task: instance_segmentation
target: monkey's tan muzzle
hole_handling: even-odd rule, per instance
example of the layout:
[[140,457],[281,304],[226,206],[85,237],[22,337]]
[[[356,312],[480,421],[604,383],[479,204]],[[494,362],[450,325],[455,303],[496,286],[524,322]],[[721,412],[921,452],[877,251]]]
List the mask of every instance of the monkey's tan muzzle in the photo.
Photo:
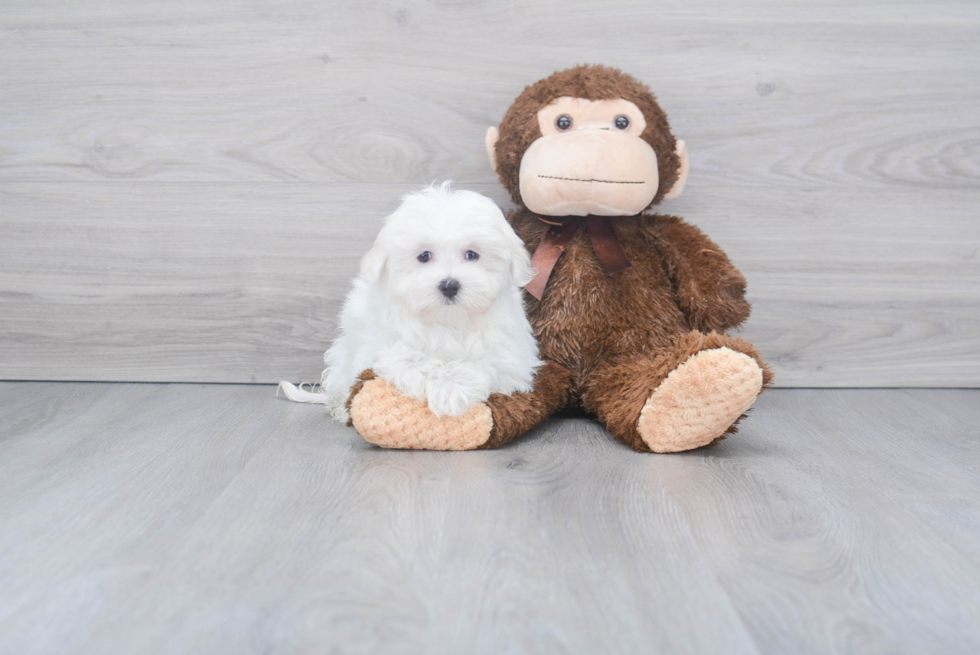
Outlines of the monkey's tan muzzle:
[[649,145],[634,136],[612,130],[595,129],[574,131],[540,137],[524,152],[519,173],[520,194],[525,204],[534,213],[551,216],[630,216],[640,213],[651,203],[658,189],[659,178],[656,154]]

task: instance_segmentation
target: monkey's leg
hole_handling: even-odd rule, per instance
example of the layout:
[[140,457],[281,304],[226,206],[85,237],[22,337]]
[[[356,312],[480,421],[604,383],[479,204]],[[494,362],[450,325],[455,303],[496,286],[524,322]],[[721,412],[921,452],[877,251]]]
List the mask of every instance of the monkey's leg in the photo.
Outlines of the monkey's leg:
[[736,425],[761,391],[771,384],[772,374],[750,343],[716,332],[705,334],[693,331],[680,337],[666,350],[656,355],[620,359],[593,374],[588,381],[583,403],[586,409],[595,413],[615,437],[638,451],[675,452],[689,450],[710,444],[736,431]]
[[363,372],[352,389],[347,405],[351,424],[370,443],[387,448],[442,450],[465,450],[496,447],[519,436],[542,422],[565,401],[570,385],[570,375],[556,364],[546,362],[536,374],[534,389],[530,392],[510,395],[492,394],[487,402],[473,405],[459,417],[438,417],[431,413],[424,402],[403,395],[385,380],[378,377],[370,370]]
[[492,413],[493,424],[489,438],[480,448],[496,448],[526,433],[539,425],[553,413],[568,403],[571,389],[571,374],[561,366],[546,360],[544,364],[537,372],[532,391],[510,395],[492,394],[487,402]]

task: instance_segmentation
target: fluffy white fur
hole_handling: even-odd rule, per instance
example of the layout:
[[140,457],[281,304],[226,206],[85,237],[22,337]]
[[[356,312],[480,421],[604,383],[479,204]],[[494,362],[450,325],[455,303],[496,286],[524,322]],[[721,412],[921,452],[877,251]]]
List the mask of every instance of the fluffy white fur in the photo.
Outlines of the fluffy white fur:
[[[320,394],[303,391],[286,382],[281,386],[291,400],[328,404],[338,421],[347,421],[345,403],[358,374],[369,367],[407,395],[427,402],[430,410],[439,416],[456,416],[495,392],[507,394],[530,390],[536,368],[541,365],[532,331],[525,314],[520,287],[532,279],[528,252],[493,201],[475,192],[451,189],[448,182],[406,196],[398,209],[386,219],[373,247],[364,257],[340,316],[340,335],[326,353]],[[440,283],[451,280],[460,283],[458,293],[450,299],[440,289]],[[430,253],[429,262],[418,261],[422,252]],[[467,259],[468,250],[478,254],[478,259]]]

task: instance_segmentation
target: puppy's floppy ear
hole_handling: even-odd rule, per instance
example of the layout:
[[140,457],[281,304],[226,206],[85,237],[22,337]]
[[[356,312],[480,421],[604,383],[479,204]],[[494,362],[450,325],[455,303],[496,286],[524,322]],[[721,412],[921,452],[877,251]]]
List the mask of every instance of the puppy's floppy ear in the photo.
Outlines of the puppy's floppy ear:
[[534,272],[531,266],[530,256],[524,243],[509,224],[500,208],[493,200],[478,194],[472,194],[485,206],[487,214],[496,229],[503,238],[505,256],[507,261],[509,277],[512,284],[522,287],[529,283],[534,276]]
[[383,245],[379,238],[367,253],[361,258],[359,276],[371,284],[378,282],[386,265],[388,256],[387,250]]
[[502,228],[505,239],[511,280],[516,286],[523,287],[533,279],[534,272],[531,266],[530,256],[524,243],[513,230],[508,223],[504,222]]

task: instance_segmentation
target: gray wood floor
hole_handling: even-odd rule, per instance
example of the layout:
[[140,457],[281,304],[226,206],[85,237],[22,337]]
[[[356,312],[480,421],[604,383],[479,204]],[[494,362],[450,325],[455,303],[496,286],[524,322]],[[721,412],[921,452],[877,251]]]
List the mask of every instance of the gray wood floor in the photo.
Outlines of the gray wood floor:
[[57,653],[632,653],[655,652],[795,653],[860,652],[980,653],[980,390],[775,390],[765,394],[740,434],[711,449],[680,455],[639,455],[620,445],[588,418],[554,419],[528,437],[499,451],[454,453],[384,451],[368,446],[351,430],[329,422],[319,408],[284,402],[267,386],[126,384],[0,383],[0,654]]

